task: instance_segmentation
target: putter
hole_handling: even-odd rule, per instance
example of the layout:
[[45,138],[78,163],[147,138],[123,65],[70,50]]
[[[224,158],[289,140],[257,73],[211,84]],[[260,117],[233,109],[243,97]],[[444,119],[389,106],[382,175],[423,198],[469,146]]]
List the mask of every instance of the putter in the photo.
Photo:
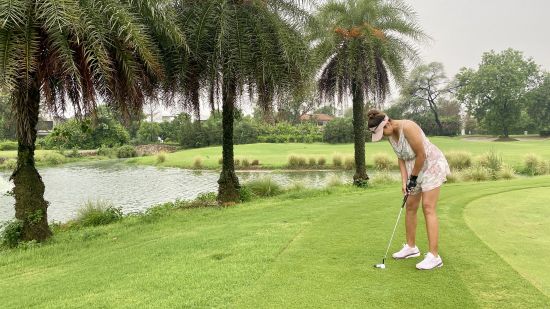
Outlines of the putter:
[[409,195],[409,193],[407,192],[403,199],[403,202],[399,212],[399,214],[390,239],[386,252],[384,256],[381,264],[377,264],[373,265],[375,268],[384,269],[386,268],[385,263],[387,256],[390,247],[398,224],[402,213],[402,211],[406,204],[407,199]]

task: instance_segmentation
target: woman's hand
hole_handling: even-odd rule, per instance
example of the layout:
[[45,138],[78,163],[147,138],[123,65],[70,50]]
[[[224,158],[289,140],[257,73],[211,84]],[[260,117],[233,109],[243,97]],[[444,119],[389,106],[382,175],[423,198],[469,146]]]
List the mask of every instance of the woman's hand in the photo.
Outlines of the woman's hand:
[[403,195],[406,195],[407,193],[407,187],[406,183],[402,183],[402,191]]

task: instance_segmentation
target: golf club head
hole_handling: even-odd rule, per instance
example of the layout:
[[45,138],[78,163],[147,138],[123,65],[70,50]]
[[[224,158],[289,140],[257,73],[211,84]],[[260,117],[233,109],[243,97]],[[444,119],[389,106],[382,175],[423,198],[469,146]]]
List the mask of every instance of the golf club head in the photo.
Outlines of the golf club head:
[[375,264],[374,267],[376,268],[383,269],[387,268],[385,266],[385,264],[381,263],[383,264]]

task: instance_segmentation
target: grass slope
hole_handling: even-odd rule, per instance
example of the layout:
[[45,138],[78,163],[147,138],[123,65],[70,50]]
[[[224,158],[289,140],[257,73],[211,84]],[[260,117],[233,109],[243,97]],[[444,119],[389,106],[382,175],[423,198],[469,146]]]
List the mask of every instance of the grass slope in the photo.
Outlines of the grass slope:
[[466,222],[486,244],[494,250],[515,269],[543,292],[550,297],[550,265],[541,257],[550,257],[550,209],[549,205],[550,199],[550,187],[545,187],[507,192],[484,197],[473,202],[466,207],[465,214]]
[[[443,308],[540,308],[548,304],[550,299],[512,268],[508,263],[477,237],[464,221],[464,206],[482,197],[509,191],[548,186],[549,176],[507,182],[463,183],[445,186],[439,210],[441,225],[441,251],[445,264],[444,268],[431,272],[421,272],[414,269],[415,260],[389,261],[386,270],[373,269],[372,264],[380,262],[399,208],[400,200],[399,188],[395,186],[364,190],[346,187],[320,191],[293,192],[276,198],[258,201],[224,209],[200,209],[176,212],[152,221],[134,218],[108,226],[67,232],[56,235],[50,244],[36,248],[0,252],[0,304],[1,308],[42,307],[232,307],[239,308],[292,307],[363,308],[367,307],[406,308],[436,307]],[[423,221],[419,220],[419,246],[423,252],[427,249]],[[392,250],[397,249],[404,237],[402,224]]]
[[[336,153],[353,156],[353,144],[339,144],[335,145],[318,143],[310,144],[292,143],[288,144],[261,144],[235,145],[235,158],[246,158],[250,160],[258,159],[263,168],[284,168],[288,163],[288,156],[292,154],[317,158],[324,155],[328,165],[332,165],[332,156]],[[494,150],[502,155],[503,161],[515,167],[520,167],[523,163],[523,156],[528,153],[536,153],[546,159],[550,159],[550,140],[539,140],[515,142],[508,142],[468,141],[458,138],[434,137],[429,139],[445,152],[456,150],[465,150],[473,154],[478,155]],[[186,150],[166,155],[166,161],[158,165],[165,166],[189,168],[193,166],[194,158],[202,157],[204,168],[219,168],[218,160],[221,156],[221,147],[204,148]],[[394,157],[393,151],[387,141],[376,143],[367,143],[366,148],[366,159],[368,165],[373,166],[372,154],[385,153]],[[155,156],[130,159],[131,163],[153,165],[158,164]]]

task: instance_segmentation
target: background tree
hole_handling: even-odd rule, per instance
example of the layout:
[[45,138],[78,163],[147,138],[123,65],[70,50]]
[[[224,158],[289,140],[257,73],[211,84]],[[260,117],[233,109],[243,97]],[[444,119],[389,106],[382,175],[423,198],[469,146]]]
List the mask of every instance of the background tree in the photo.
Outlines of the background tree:
[[417,98],[416,102],[423,102],[429,109],[433,115],[438,128],[437,134],[441,134],[443,131],[443,126],[440,119],[439,110],[439,102],[446,99],[451,90],[449,82],[445,74],[443,64],[438,62],[433,62],[428,64],[419,66],[412,70],[404,86],[401,91],[401,95],[407,98]]
[[495,132],[500,132],[504,137],[508,137],[511,129],[521,121],[521,114],[526,104],[525,96],[528,91],[535,87],[540,77],[538,65],[530,58],[526,60],[521,52],[512,49],[508,49],[500,53],[492,51],[483,54],[482,61],[477,70],[463,68],[457,76],[460,87],[457,93],[458,99],[463,101],[476,119],[489,130]]
[[169,90],[171,83],[173,50],[184,43],[183,37],[171,19],[172,15],[163,1],[132,0],[126,1],[79,1],[73,0],[53,1],[20,0],[14,1],[0,0],[0,89],[6,89],[10,95],[12,107],[16,121],[18,146],[17,166],[11,177],[14,181],[15,215],[22,223],[21,239],[42,241],[51,235],[47,220],[47,203],[44,198],[44,184],[35,166],[34,156],[38,117],[42,102],[54,113],[65,111],[66,105],[70,103],[78,115],[94,114],[98,95],[125,114],[140,112],[145,97],[152,95],[162,84]]
[[356,172],[353,177],[355,185],[363,185],[368,179],[365,163],[365,129],[364,106],[368,98],[375,102],[384,100],[390,89],[390,75],[400,84],[404,79],[407,61],[417,59],[417,53],[413,44],[424,38],[424,34],[417,24],[415,13],[409,6],[400,1],[366,0],[356,0],[338,1],[332,0],[320,7],[316,22],[311,28],[311,42],[315,45],[314,52],[317,62],[321,67],[321,76],[318,82],[318,87],[323,99],[332,101],[336,96],[341,103],[343,96],[351,95],[353,104],[353,119]]
[[528,111],[529,115],[533,120],[538,127],[542,134],[550,135],[550,74],[546,73],[544,80],[539,86],[531,91],[528,95]]
[[196,71],[188,71],[187,75],[197,82],[194,89],[203,89],[208,90],[211,106],[215,98],[219,98],[221,92],[223,136],[223,163],[219,183],[218,198],[220,202],[236,202],[240,199],[238,179],[234,171],[233,137],[235,104],[239,96],[246,92],[250,95],[257,94],[266,88],[270,97],[274,97],[291,92],[293,88],[298,87],[307,76],[306,67],[308,63],[308,47],[302,36],[302,26],[307,20],[309,13],[300,5],[308,1],[274,0],[207,0],[201,1],[179,0],[176,5],[182,29],[189,34],[191,53],[190,63],[200,63]]

